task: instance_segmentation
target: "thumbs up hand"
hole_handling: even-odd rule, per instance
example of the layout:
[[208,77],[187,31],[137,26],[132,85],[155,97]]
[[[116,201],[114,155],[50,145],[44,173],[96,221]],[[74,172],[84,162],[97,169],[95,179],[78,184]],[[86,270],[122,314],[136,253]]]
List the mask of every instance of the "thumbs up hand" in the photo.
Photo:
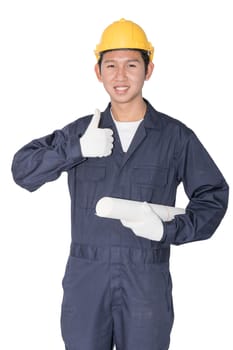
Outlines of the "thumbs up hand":
[[96,109],[91,121],[85,133],[80,139],[81,150],[84,157],[104,157],[108,156],[112,153],[113,143],[113,131],[107,128],[103,129],[99,128],[99,124],[101,115],[99,110]]

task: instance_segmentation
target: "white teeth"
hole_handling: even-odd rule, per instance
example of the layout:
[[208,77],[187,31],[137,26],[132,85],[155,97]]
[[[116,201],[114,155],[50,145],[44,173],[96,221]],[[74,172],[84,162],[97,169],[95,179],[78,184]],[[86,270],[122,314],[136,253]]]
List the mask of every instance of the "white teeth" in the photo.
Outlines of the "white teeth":
[[124,91],[128,89],[127,87],[116,87],[115,89],[120,91]]

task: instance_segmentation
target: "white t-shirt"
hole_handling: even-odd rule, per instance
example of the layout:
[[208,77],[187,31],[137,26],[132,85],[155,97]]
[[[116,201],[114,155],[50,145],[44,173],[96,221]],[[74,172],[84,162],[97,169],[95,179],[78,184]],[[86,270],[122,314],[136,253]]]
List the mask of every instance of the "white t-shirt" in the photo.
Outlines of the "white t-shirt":
[[138,127],[142,121],[143,119],[137,121],[125,122],[120,121],[116,121],[112,115],[112,117],[113,119],[117,129],[120,139],[122,147],[124,152],[127,152],[128,149],[135,134]]

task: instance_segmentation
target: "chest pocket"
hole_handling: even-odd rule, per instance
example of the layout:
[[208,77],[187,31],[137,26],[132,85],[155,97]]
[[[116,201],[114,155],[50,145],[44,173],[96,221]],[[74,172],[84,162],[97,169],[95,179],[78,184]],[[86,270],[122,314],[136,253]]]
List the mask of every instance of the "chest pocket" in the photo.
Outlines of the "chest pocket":
[[101,198],[104,188],[106,173],[106,166],[102,165],[86,164],[78,167],[76,175],[77,177],[77,206],[84,208],[95,208],[97,202],[99,198]]
[[163,195],[165,190],[165,188],[168,182],[168,169],[157,166],[147,166],[141,167],[134,167],[132,175],[132,196],[134,200],[144,201],[158,203],[163,199]]

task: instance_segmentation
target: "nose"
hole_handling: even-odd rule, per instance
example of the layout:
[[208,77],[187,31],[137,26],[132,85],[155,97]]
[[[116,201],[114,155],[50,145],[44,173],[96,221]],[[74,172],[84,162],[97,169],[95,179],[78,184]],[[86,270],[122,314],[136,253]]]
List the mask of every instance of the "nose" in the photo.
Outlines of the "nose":
[[121,66],[123,67],[118,67],[117,71],[116,72],[116,80],[120,81],[124,81],[126,78],[126,72],[125,67]]

